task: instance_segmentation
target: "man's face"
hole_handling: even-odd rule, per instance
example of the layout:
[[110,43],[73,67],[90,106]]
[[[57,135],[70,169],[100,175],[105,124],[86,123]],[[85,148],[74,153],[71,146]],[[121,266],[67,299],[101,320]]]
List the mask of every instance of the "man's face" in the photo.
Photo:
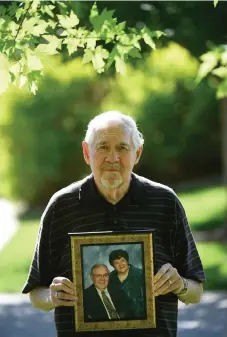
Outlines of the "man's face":
[[93,143],[88,147],[87,143],[83,142],[84,157],[86,161],[90,166],[96,182],[106,188],[111,189],[120,187],[121,185],[130,181],[130,177],[134,166],[138,161],[142,150],[142,148],[137,151],[134,149],[131,136],[124,127],[118,124],[112,122],[96,131]]
[[114,267],[118,274],[119,273],[123,273],[127,272],[129,267],[128,264],[127,260],[125,258],[121,257],[120,259],[117,259],[113,261],[113,265]]
[[91,278],[96,288],[100,290],[103,290],[107,288],[109,281],[109,269],[104,266],[100,266],[94,269],[93,270],[92,275],[91,273]]

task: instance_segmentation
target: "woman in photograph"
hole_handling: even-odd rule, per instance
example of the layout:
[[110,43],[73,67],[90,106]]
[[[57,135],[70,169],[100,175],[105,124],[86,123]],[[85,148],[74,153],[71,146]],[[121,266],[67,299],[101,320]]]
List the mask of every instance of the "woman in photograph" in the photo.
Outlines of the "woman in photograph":
[[144,273],[142,269],[134,267],[133,265],[129,263],[129,256],[127,251],[120,249],[111,252],[109,256],[109,262],[111,266],[115,269],[110,273],[110,284],[116,285],[121,287],[128,296],[128,297],[132,299],[133,303],[134,310],[136,311],[136,315],[135,315],[137,319],[145,318],[146,316],[145,286]]

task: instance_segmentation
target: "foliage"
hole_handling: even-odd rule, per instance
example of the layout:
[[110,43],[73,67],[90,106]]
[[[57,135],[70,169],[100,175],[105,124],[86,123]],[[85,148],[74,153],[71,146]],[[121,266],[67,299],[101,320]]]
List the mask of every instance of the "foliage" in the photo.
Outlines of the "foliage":
[[82,156],[81,145],[88,121],[96,114],[102,111],[118,109],[135,117],[145,138],[144,154],[136,171],[152,179],[171,184],[190,179],[219,172],[220,158],[219,152],[220,138],[217,109],[213,90],[204,82],[195,88],[194,83],[198,65],[196,60],[183,48],[175,44],[171,44],[166,48],[154,51],[148,59],[138,64],[137,68],[128,65],[127,76],[108,79],[104,77],[98,77],[89,65],[80,66],[80,59],[61,64],[57,59],[47,60],[46,75],[40,83],[40,90],[36,96],[29,97],[24,91],[10,91],[2,97],[2,112],[0,116],[1,136],[0,150],[1,154],[0,178],[2,182],[0,186],[0,193],[6,196],[26,200],[32,204],[45,203],[56,190],[84,176],[87,172]]
[[69,56],[81,50],[83,53],[83,63],[92,62],[94,68],[99,74],[105,71],[113,64],[115,64],[116,71],[122,74],[125,74],[125,64],[129,58],[141,58],[141,42],[144,42],[155,50],[155,39],[159,38],[163,33],[159,31],[152,31],[145,26],[141,29],[127,27],[125,22],[117,23],[117,18],[113,17],[115,11],[104,8],[100,14],[96,2],[92,6],[89,17],[89,26],[84,26],[80,24],[80,19],[77,13],[79,4],[78,2],[70,1],[47,1],[36,0],[34,1],[14,2],[8,6],[0,5],[0,73],[3,79],[0,84],[0,95],[7,89],[9,82],[22,88],[26,82],[28,82],[30,91],[35,94],[38,88],[38,79],[44,74],[42,58],[45,55],[53,55],[67,51]]
[[209,75],[213,75],[216,79],[217,93],[217,98],[221,99],[227,96],[227,44],[224,45],[214,46],[211,50],[202,55],[201,58],[202,62],[199,69],[197,78],[197,82],[199,82],[204,78]]
[[0,194],[29,202],[30,204],[46,202],[54,191],[84,176],[88,171],[85,166],[81,149],[81,145],[85,132],[88,120],[99,112],[100,102],[108,89],[108,80],[98,78],[90,65],[81,66],[81,59],[75,59],[62,65],[60,58],[47,59],[45,69],[46,75],[40,82],[40,89],[36,96],[31,96],[24,90],[15,90],[13,86],[2,98],[2,109],[0,117],[0,127],[1,137],[0,150],[1,154],[0,179],[3,182],[0,187]]
[[187,179],[191,179],[201,176],[212,174],[220,171],[220,160],[219,150],[220,142],[219,123],[215,98],[215,90],[209,87],[205,81],[196,87],[195,82],[198,66],[197,62],[188,51],[172,42],[168,47],[155,50],[148,59],[142,62],[136,70],[128,69],[128,77],[119,77],[116,83],[114,82],[110,94],[105,97],[102,106],[102,110],[109,110],[113,106],[125,112],[136,116],[137,122],[145,138],[144,152],[137,171],[152,179],[172,184]]

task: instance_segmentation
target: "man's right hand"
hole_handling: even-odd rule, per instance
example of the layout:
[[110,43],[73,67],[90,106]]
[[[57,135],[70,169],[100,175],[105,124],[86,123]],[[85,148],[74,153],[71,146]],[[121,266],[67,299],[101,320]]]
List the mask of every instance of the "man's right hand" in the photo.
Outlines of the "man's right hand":
[[73,306],[77,303],[77,299],[78,299],[75,292],[75,286],[69,279],[62,277],[55,277],[52,282],[50,286],[50,298],[52,303],[54,307],[65,306]]

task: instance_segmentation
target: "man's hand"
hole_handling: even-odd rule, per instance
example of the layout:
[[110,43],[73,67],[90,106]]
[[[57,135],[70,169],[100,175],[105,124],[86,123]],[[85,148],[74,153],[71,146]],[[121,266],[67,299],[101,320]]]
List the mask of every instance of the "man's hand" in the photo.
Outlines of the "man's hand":
[[170,292],[177,293],[183,286],[183,281],[176,268],[174,268],[171,264],[167,263],[161,267],[157,273],[154,277],[154,294],[155,296],[164,295]]
[[62,277],[55,277],[52,282],[50,286],[50,295],[51,303],[52,301],[54,307],[65,306],[73,306],[77,303],[77,299],[78,299],[75,292],[75,286],[69,279]]

